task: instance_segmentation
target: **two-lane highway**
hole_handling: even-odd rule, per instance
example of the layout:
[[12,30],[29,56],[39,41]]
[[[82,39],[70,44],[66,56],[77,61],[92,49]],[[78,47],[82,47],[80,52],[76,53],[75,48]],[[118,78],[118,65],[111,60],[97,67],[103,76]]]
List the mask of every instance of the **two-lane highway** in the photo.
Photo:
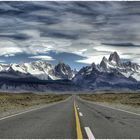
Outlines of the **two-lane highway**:
[[66,139],[85,138],[95,138],[99,139],[100,138],[105,139],[109,138],[113,139],[120,138],[140,138],[140,116],[133,114],[113,109],[95,104],[91,103],[87,101],[83,100],[76,96],[72,96],[64,101],[52,104],[40,109],[30,111],[26,113],[20,114],[6,118],[0,119],[0,139],[4,138],[17,139],[15,138],[22,139],[24,138],[29,139],[29,138],[36,139],[40,139],[44,138],[46,139],[55,138],[53,139],[60,138]]

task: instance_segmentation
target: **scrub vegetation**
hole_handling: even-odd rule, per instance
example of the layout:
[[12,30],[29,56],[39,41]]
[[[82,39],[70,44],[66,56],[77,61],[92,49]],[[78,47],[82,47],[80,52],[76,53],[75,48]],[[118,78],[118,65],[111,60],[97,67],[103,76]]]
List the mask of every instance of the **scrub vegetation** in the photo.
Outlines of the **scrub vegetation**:
[[11,111],[15,112],[13,111],[18,110],[29,108],[34,106],[38,106],[48,104],[48,103],[60,101],[65,99],[70,95],[63,95],[49,94],[45,95],[47,94],[41,94],[25,93],[19,93],[21,94],[15,93],[0,93],[0,113],[3,114],[1,113],[9,111],[13,112]]
[[105,93],[103,94],[84,94],[80,95],[81,98],[92,101],[97,102],[113,103],[114,104],[116,103],[117,105],[117,103],[126,105],[130,105],[136,107],[140,107],[140,93],[115,93],[117,94],[111,93]]

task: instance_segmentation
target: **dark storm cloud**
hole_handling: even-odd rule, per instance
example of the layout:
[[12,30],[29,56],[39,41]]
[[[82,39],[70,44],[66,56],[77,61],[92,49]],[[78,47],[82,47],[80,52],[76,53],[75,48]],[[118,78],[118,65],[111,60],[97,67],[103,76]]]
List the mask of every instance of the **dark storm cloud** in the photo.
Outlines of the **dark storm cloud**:
[[72,32],[66,33],[62,30],[61,31],[57,30],[59,31],[52,31],[48,32],[50,31],[44,32],[41,34],[41,36],[45,36],[57,38],[71,39],[76,39],[74,40],[78,39],[78,36],[80,36],[76,33]]
[[140,47],[140,45],[136,45],[132,43],[103,43],[101,44],[105,45],[109,46],[107,45],[111,46],[124,47]]
[[40,22],[45,24],[48,25],[60,23],[60,22],[59,18],[49,16],[45,16],[39,15],[41,16],[37,15],[33,15],[26,17],[26,14],[24,14],[24,16],[23,14],[21,18],[25,18],[26,23],[27,22],[31,21],[34,22],[32,21],[36,22]]
[[[86,59],[82,62],[91,63],[92,57],[97,56],[107,55],[112,51],[116,50],[123,55],[129,55],[129,59],[136,57],[138,58],[138,54],[140,41],[140,30],[139,26],[140,20],[140,2],[131,2],[123,1],[119,2],[111,1],[70,1],[34,1],[20,2],[16,1],[12,2],[2,2],[1,0],[0,5],[0,55],[12,53],[19,48],[16,53],[21,53],[31,55],[40,53],[41,54],[48,53],[48,51],[55,51],[61,54],[60,57],[66,57],[64,58],[74,57],[75,59],[71,59],[76,66],[76,60],[80,60]],[[6,49],[1,49],[8,46],[10,45],[12,51],[2,52]],[[130,55],[129,49],[134,48],[138,51],[131,50],[133,55]],[[84,56],[81,58],[76,58],[72,54]],[[55,55],[51,56],[56,60],[57,53]],[[67,55],[62,55],[64,52]],[[15,54],[14,58],[17,56]]]
[[30,39],[31,37],[25,34],[17,34],[9,35],[11,34],[7,35],[3,35],[5,34],[1,35],[0,33],[0,38],[7,38],[17,40],[21,41],[19,40],[24,40],[22,41]]
[[[120,28],[123,27],[125,23],[129,26],[128,22],[133,22],[130,15],[139,16],[139,14],[140,10],[138,9],[139,5],[140,4],[135,2],[130,4],[129,2],[7,2],[3,3],[3,4],[0,9],[2,17],[3,16],[5,16],[10,18],[14,18],[14,17],[20,20],[23,20],[27,25],[29,21],[30,22],[39,22],[45,24],[46,24],[46,27],[42,26],[43,27],[36,27],[39,28],[43,28],[48,29],[47,25],[51,25],[56,24],[54,25],[59,26],[63,21],[65,25],[65,19],[67,23],[67,16],[70,14],[79,15],[80,17],[76,19],[76,17],[69,17],[73,23],[75,22],[80,25],[81,24],[83,24],[87,26],[91,26],[94,28],[90,30],[90,32],[94,31],[93,32],[94,35],[95,26],[98,30],[96,33],[100,35],[102,40],[103,39],[107,39],[111,36],[110,35],[106,35],[104,38],[104,34],[109,31],[111,35],[115,34],[116,37],[111,40],[120,39],[122,36],[124,39],[124,30],[128,32],[125,36],[126,39],[132,34],[134,36],[132,33],[128,34],[131,29],[125,28]],[[64,27],[62,31],[68,31],[75,26],[74,24],[69,26],[68,25],[69,28]],[[65,38],[65,32],[61,33],[56,33],[61,35],[59,36]],[[78,30],[77,29],[77,34],[81,35],[82,33]],[[55,33],[50,33],[50,36],[54,35],[56,34]],[[115,28],[114,29],[115,25],[120,27]],[[4,6],[8,8],[3,9]],[[20,28],[24,29],[24,26]],[[29,28],[33,28],[31,25]],[[27,27],[25,24],[25,28],[28,28]],[[89,30],[87,28],[87,33]],[[51,31],[54,32],[54,29]],[[67,38],[68,34],[66,34]]]

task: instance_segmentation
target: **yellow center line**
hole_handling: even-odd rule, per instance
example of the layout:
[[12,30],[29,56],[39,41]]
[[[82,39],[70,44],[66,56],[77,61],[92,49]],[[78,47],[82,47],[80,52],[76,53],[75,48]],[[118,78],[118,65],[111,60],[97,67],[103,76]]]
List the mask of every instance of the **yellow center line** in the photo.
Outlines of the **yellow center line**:
[[76,125],[77,139],[83,139],[82,131],[81,131],[80,118],[79,120],[78,112],[76,108],[75,101],[74,102],[74,109],[75,113]]

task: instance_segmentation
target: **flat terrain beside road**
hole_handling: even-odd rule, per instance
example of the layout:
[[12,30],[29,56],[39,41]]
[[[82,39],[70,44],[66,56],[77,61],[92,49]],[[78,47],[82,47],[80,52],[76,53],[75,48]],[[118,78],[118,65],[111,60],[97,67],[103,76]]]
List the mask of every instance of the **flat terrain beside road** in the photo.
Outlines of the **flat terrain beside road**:
[[140,93],[114,93],[116,94],[112,93],[92,94],[85,93],[87,94],[84,94],[80,95],[81,98],[87,100],[91,101],[104,105],[106,105],[120,109],[122,109],[133,112],[138,113],[140,114]]
[[135,107],[140,106],[140,93],[115,93],[117,94],[111,93],[105,93],[103,94],[86,94],[79,96],[82,97],[84,99],[85,99],[97,102],[106,102],[113,103],[111,102],[115,103],[119,103],[128,105],[137,106]]
[[70,95],[64,95],[48,94],[47,95],[41,94],[25,93],[0,93],[0,117],[3,116],[15,113],[21,110],[27,109],[33,107],[40,106],[53,102],[60,101],[65,99]]

